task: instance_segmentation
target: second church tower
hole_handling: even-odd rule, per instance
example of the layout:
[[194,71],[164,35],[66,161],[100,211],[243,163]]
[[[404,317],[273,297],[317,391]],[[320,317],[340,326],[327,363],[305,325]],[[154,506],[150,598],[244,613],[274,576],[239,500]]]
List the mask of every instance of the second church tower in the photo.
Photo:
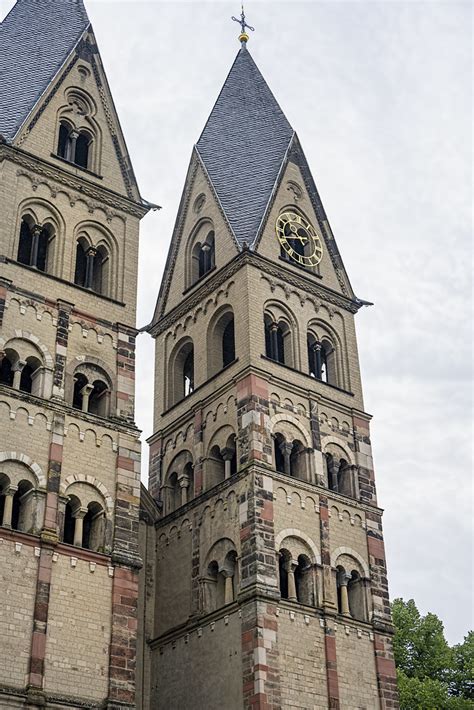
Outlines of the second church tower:
[[148,546],[142,546],[156,603],[147,610],[143,633],[150,641],[143,661],[153,681],[143,707],[166,708],[397,708],[397,701],[381,514],[376,498],[369,430],[370,417],[364,410],[354,320],[361,303],[354,294],[299,141],[250,55],[243,35],[243,43],[192,156],[150,333],[156,340],[155,418],[151,444],[150,494],[158,503],[161,515],[154,515],[152,501],[144,501]]

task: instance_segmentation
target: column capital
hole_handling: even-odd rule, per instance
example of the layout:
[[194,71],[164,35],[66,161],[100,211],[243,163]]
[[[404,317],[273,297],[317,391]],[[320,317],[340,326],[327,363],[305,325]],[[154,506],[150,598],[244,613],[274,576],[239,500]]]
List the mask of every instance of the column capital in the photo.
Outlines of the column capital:
[[178,474],[178,481],[181,488],[185,488],[189,487],[190,479],[189,475],[187,473],[181,472],[183,473]]
[[90,384],[86,384],[80,391],[80,394],[83,396],[88,396],[90,395],[94,388],[94,386]]
[[222,458],[226,461],[230,461],[234,455],[235,453],[235,449],[230,447],[225,447],[220,451]]
[[345,572],[340,572],[338,575],[338,580],[339,586],[347,586],[348,583],[351,579],[352,578],[351,574],[344,571]]
[[87,513],[89,509],[81,507],[76,509],[76,510],[72,512],[72,517],[75,519],[83,519]]
[[38,224],[34,224],[31,229],[32,235],[35,236],[39,236],[43,230],[43,225]]
[[293,447],[293,442],[282,441],[279,446],[280,450],[283,455],[287,454],[291,454]]
[[12,368],[13,373],[18,371],[21,372],[26,365],[27,364],[26,361],[20,360],[20,359],[16,361]]

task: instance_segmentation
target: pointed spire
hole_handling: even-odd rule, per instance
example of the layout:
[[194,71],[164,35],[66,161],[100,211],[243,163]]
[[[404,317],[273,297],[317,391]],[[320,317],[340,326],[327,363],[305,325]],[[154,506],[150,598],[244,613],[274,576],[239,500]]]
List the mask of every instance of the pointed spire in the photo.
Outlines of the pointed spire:
[[8,141],[13,139],[21,126],[89,25],[89,20],[82,0],[17,0],[16,4],[0,25],[0,74],[1,80],[0,103],[0,132]]
[[243,43],[197,144],[197,149],[238,243],[253,245],[294,132],[246,47]]

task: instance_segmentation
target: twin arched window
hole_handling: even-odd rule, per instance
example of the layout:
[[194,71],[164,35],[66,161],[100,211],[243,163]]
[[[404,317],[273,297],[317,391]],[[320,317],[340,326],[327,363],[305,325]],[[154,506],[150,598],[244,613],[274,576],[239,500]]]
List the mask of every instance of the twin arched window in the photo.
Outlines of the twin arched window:
[[86,169],[90,169],[90,156],[92,140],[92,136],[88,131],[82,130],[76,130],[68,122],[64,120],[60,122],[57,152],[58,156],[78,166]]
[[367,602],[364,582],[358,570],[347,572],[344,566],[338,565],[336,569],[337,602],[338,612],[342,615],[363,621],[367,621]]
[[103,553],[105,544],[105,535],[106,521],[105,510],[98,502],[94,501],[90,502],[86,507],[82,507],[81,502],[78,497],[74,495],[69,495],[65,508],[63,541],[64,543]]
[[108,417],[110,414],[110,406],[111,384],[107,375],[99,367],[91,366],[84,366],[84,372],[80,371],[76,373],[74,381],[73,398],[73,407],[82,411],[102,417]]
[[91,246],[84,238],[80,238],[77,242],[76,249],[76,259],[74,281],[75,284],[94,291],[103,295],[107,295],[109,279],[109,267],[110,263],[108,251],[104,245],[96,247]]
[[279,569],[280,591],[282,599],[286,599],[310,606],[316,606],[313,573],[313,566],[309,557],[304,554],[299,554],[296,561],[293,560],[292,555],[288,550],[283,548],[279,552]]
[[278,433],[273,437],[274,447],[274,463],[276,471],[303,480],[308,480],[308,470],[307,451],[300,440],[287,441],[283,434]]
[[51,244],[54,237],[54,229],[50,224],[42,225],[35,224],[31,218],[24,217],[21,222],[20,233],[17,257],[18,262],[38,269],[44,272],[51,271]]
[[283,320],[274,320],[272,316],[266,313],[264,317],[265,345],[265,353],[267,357],[282,364],[293,366],[291,335],[291,329],[287,322]]
[[358,498],[359,491],[358,486],[357,468],[349,464],[346,459],[337,456],[330,453],[326,453],[325,458],[328,486],[330,490],[355,498]]
[[[191,259],[191,277],[189,285],[190,286],[202,278],[215,267],[215,235],[213,230],[209,230],[205,236],[197,241],[192,248]],[[202,227],[198,236],[200,236],[203,230]]]
[[336,373],[335,350],[330,341],[326,337],[319,341],[313,333],[308,333],[307,340],[307,346],[309,370],[309,374],[313,377],[329,384],[336,384]]
[[43,391],[41,374],[43,370],[43,363],[39,358],[33,355],[27,356],[23,361],[15,348],[6,346],[0,365],[0,383],[4,384],[18,390],[38,396],[44,396]]

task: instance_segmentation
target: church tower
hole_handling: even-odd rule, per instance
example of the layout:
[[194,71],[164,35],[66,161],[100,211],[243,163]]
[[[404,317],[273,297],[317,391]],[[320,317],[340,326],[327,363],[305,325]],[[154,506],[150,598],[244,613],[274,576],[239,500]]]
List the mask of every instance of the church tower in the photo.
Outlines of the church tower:
[[139,221],[151,207],[141,199],[96,43],[82,0],[19,0],[0,25],[0,451],[0,682],[0,708],[135,708],[135,671],[139,554],[140,443],[134,420],[134,365],[136,294]]
[[364,410],[354,319],[363,302],[355,296],[300,143],[247,49],[247,35],[241,34],[242,45],[192,155],[150,332],[156,341],[156,369],[154,433],[150,439],[150,496],[143,496],[141,548],[146,565],[140,597],[145,607],[139,630],[143,670],[152,679],[142,699],[144,708],[221,710],[287,708],[398,708],[382,525],[375,488],[368,415]]

